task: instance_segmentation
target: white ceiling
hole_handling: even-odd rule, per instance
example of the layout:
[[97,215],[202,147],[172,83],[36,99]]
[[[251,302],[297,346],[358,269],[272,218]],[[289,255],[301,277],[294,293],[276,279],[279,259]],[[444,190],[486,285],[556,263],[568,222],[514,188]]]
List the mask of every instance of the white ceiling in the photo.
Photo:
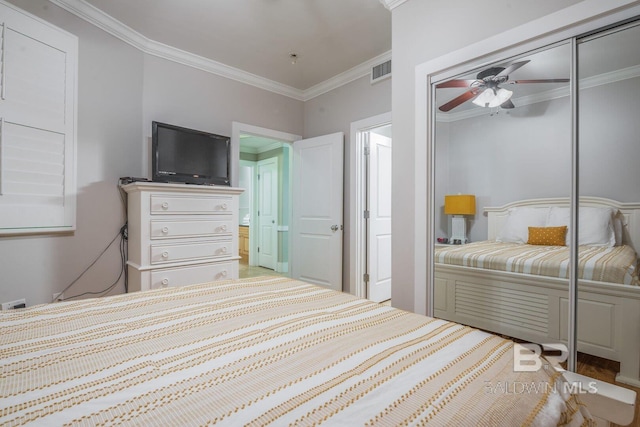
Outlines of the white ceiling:
[[[378,0],[119,0],[83,0],[148,39],[218,62],[299,90],[306,90],[389,51],[391,47],[391,12]],[[292,52],[299,56],[294,65],[289,57]]]

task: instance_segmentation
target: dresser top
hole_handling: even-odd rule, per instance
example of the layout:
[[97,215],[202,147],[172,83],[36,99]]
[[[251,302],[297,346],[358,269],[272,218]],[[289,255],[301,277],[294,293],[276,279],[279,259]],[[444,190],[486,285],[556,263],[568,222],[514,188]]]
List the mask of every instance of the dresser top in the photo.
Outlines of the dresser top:
[[122,189],[128,193],[132,193],[144,191],[148,191],[168,193],[183,193],[206,194],[241,194],[245,190],[242,188],[231,187],[219,185],[200,185],[177,183],[169,183],[151,182],[139,181],[121,186]]

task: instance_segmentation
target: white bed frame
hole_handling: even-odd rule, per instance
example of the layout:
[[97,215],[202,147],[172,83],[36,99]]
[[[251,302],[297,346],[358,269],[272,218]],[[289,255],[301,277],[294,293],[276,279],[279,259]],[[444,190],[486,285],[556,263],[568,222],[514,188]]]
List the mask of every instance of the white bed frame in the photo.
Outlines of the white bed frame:
[[[438,317],[535,343],[555,343],[567,341],[568,293],[568,281],[564,279],[441,264],[435,264],[434,315]],[[640,387],[640,286],[632,286],[586,280],[578,280],[578,351],[620,362],[620,370],[617,381]],[[593,197],[581,197],[580,206],[607,206],[617,208],[623,216],[624,232],[622,242],[636,248],[640,247],[640,203],[622,203],[608,199]],[[565,198],[548,198],[518,201],[496,208],[485,208],[488,218],[488,239],[493,241],[505,222],[510,208],[522,206],[534,207],[569,206],[569,200]]]

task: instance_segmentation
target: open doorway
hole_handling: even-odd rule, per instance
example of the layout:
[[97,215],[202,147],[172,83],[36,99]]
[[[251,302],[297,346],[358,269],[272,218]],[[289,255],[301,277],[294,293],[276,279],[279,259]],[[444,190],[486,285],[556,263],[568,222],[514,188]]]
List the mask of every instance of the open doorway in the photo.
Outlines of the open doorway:
[[392,139],[391,112],[352,123],[351,128],[351,186],[352,204],[350,226],[350,260],[350,279],[356,295],[378,302],[389,301],[391,297],[392,278],[391,273],[391,153]]
[[[303,140],[300,136],[241,123],[233,122],[231,140],[231,161],[234,166],[231,170],[231,186],[239,187],[240,163],[240,148],[242,135],[265,138],[285,143],[284,148],[289,149],[288,174],[290,186],[289,194],[282,197],[288,204],[279,208],[289,214],[290,224],[278,223],[279,237],[278,242],[283,249],[286,245],[287,258],[283,257],[278,265],[282,274],[338,290],[342,290],[343,242],[343,173],[344,135],[341,131],[327,135],[321,135]],[[256,227],[249,226],[249,268],[256,264],[257,248],[253,243]],[[256,203],[252,209],[256,212],[253,217],[257,216]],[[296,251],[288,250],[295,245]]]
[[288,275],[290,270],[289,261],[291,206],[291,184],[292,142],[300,137],[234,122],[232,141],[232,156],[234,145],[237,150],[237,182],[232,175],[232,185],[246,189],[239,199],[239,237],[240,277],[252,277],[260,275]]

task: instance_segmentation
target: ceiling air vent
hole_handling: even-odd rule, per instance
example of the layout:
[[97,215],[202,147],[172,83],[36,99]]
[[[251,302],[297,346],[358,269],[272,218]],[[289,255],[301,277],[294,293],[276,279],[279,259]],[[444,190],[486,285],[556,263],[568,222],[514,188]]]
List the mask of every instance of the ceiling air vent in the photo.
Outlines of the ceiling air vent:
[[371,84],[385,79],[391,77],[391,59],[385,62],[372,67],[371,74]]

